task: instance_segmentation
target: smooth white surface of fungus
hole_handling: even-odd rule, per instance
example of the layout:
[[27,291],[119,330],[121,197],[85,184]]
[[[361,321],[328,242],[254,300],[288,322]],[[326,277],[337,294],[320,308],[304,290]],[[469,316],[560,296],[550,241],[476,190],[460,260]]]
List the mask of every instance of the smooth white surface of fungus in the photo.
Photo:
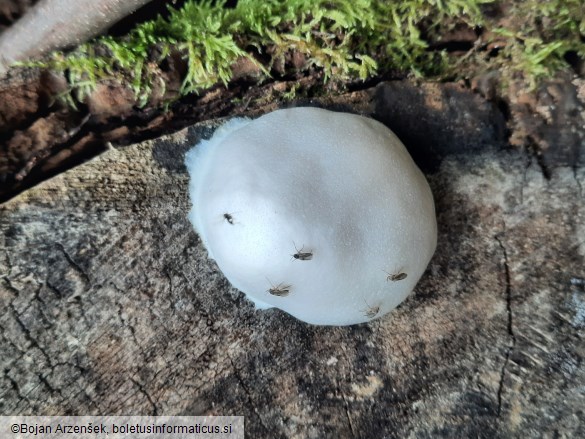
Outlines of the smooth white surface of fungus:
[[189,189],[193,206],[189,217],[209,253],[234,287],[242,291],[260,308],[276,307],[308,323],[320,325],[348,325],[369,321],[385,314],[400,304],[412,290],[428,265],[436,246],[437,229],[433,198],[427,182],[398,138],[382,123],[357,115],[304,107],[274,111],[255,120],[233,119],[218,129],[210,140],[203,140],[187,154],[186,163],[191,177]]

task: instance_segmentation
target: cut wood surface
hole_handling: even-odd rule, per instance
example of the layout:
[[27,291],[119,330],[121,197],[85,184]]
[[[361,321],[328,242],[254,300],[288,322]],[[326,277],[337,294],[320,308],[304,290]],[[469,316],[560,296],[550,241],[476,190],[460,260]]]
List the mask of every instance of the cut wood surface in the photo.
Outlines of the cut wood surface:
[[245,415],[247,437],[337,438],[474,437],[585,437],[585,189],[585,169],[556,168],[546,180],[537,162],[521,153],[485,148],[445,155],[428,176],[435,198],[439,227],[438,249],[425,275],[405,303],[384,318],[353,327],[318,327],[304,324],[278,310],[258,311],[236,290],[230,287],[185,217],[189,209],[184,153],[200,139],[211,135],[213,124],[201,124],[166,137],[106,152],[90,161],[44,182],[0,206],[0,413],[15,415],[90,414]]

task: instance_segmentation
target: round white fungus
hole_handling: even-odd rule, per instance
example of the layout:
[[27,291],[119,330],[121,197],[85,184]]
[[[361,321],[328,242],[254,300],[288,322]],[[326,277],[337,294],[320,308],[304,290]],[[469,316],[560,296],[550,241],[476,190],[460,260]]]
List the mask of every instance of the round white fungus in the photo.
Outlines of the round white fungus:
[[210,140],[203,140],[187,154],[186,162],[191,178],[189,190],[193,206],[189,217],[208,251],[233,286],[244,292],[259,308],[276,307],[305,322],[320,325],[349,325],[369,321],[388,313],[407,297],[423,273],[435,250],[437,231],[433,198],[427,182],[398,138],[381,123],[361,116],[313,108],[295,108],[275,111],[255,120],[233,119],[218,129]]

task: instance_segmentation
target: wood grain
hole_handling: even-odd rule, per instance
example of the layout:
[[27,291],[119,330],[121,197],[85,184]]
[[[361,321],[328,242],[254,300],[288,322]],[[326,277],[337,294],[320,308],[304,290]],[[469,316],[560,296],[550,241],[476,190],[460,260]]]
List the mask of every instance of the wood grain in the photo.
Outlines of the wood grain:
[[0,414],[188,414],[245,415],[247,437],[340,438],[415,437],[584,437],[585,377],[585,292],[578,280],[585,277],[585,170],[559,167],[547,181],[536,164],[522,154],[489,149],[446,156],[436,171],[428,176],[436,201],[439,226],[438,251],[413,295],[393,313],[370,324],[347,327],[318,327],[306,325],[277,310],[257,311],[223,277],[186,219],[189,205],[183,155],[201,136],[209,136],[214,125],[201,124],[164,138],[110,151],[51,179],[0,205]]

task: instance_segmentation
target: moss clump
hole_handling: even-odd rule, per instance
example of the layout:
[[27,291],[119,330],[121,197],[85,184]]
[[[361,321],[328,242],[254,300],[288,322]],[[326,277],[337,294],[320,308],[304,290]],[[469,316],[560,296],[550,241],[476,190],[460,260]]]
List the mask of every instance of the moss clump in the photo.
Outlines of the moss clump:
[[[125,37],[119,39],[104,37],[80,47],[68,54],[54,53],[50,58],[34,65],[66,72],[76,100],[82,101],[100,81],[116,80],[130,85],[141,105],[146,104],[165,60],[172,55],[182,56],[187,66],[179,94],[197,92],[219,83],[228,84],[232,77],[232,67],[239,58],[248,58],[258,66],[260,79],[284,70],[280,66],[293,70],[288,60],[294,52],[305,60],[299,70],[320,72],[325,80],[357,78],[366,80],[377,72],[400,71],[418,76],[472,75],[486,69],[502,69],[510,75],[521,74],[534,84],[538,79],[568,66],[563,57],[569,52],[585,56],[585,22],[581,0],[555,0],[543,3],[536,0],[514,1],[505,15],[511,18],[505,26],[496,18],[485,18],[481,6],[494,0],[411,0],[399,1],[363,0],[239,0],[234,8],[227,8],[224,0],[189,1],[180,9],[171,9],[168,18],[160,18],[139,25]],[[430,41],[450,26],[463,24],[481,30],[484,40],[479,39],[471,54],[458,61],[442,51],[430,50]],[[496,40],[501,43],[502,50],[496,55],[485,49]]]
[[[482,43],[474,49],[474,56],[469,57],[466,61],[468,71],[474,74],[482,70],[499,70],[505,84],[518,79],[525,81],[530,88],[534,88],[540,80],[551,76],[561,70],[566,70],[570,68],[567,58],[571,55],[585,61],[585,7],[582,0],[552,0],[544,2],[537,0],[516,0],[507,2],[501,16],[496,19],[486,20]],[[495,46],[495,50],[488,49]]]

